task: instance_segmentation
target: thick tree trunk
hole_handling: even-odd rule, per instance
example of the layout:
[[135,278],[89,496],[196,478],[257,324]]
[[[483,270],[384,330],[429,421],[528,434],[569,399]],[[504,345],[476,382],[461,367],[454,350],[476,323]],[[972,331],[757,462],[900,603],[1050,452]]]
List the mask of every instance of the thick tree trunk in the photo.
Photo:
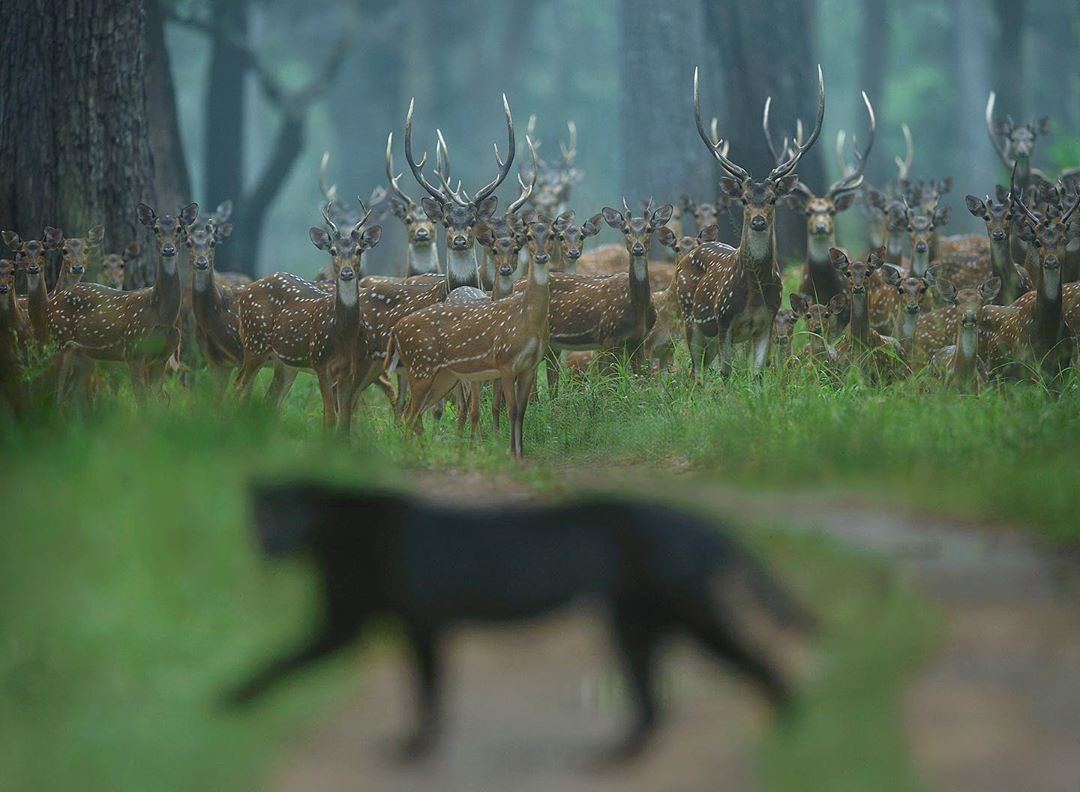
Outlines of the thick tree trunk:
[[208,206],[214,206],[225,200],[239,200],[244,190],[243,152],[246,103],[247,66],[244,56],[229,42],[247,43],[249,25],[248,0],[213,0],[211,25],[222,34],[212,39],[212,51],[207,83],[205,122],[204,199]]
[[[859,62],[861,71],[859,79],[861,89],[865,91],[876,108],[883,108],[885,99],[886,73],[890,59],[891,25],[888,0],[865,0],[862,4],[862,18],[859,48]],[[879,155],[869,157],[864,175],[868,184],[879,185],[891,179],[895,170],[892,158]],[[853,97],[857,103],[854,117],[862,124],[865,117],[865,110],[860,97]]]
[[146,47],[145,54],[146,88],[150,141],[154,164],[155,183],[163,211],[174,211],[192,200],[189,173],[177,115],[175,91],[164,31],[164,17],[161,6],[162,0],[146,0]]
[[[37,239],[47,223],[79,235],[95,224],[105,223],[109,248],[118,249],[130,242],[136,227],[139,242],[152,251],[150,235],[131,224],[138,201],[157,204],[146,108],[144,59],[144,17],[142,4],[121,0],[10,0],[5,5],[7,23],[0,32],[0,49],[3,53],[0,92],[0,227]],[[125,274],[133,287],[145,282],[147,256],[141,266]]]
[[711,157],[698,137],[692,122],[692,75],[701,53],[693,32],[700,30],[701,7],[691,7],[693,19],[687,18],[687,9],[653,0],[625,0],[621,9],[621,54],[620,127],[623,133],[621,183],[623,192],[635,213],[640,211],[640,202],[652,196],[657,204],[675,201],[684,192],[703,200],[714,190]]
[[[761,0],[755,3],[739,3],[724,6],[705,0],[706,28],[713,46],[719,48],[724,82],[723,102],[727,115],[719,131],[721,137],[732,141],[729,157],[760,180],[775,166],[762,135],[761,120],[765,98],[772,95],[772,126],[775,136],[793,134],[796,118],[802,117],[808,134],[816,109],[816,67],[818,60],[813,53],[814,38],[812,4],[807,0]],[[803,218],[781,206],[777,211],[777,233],[781,258],[802,256],[805,236]],[[822,154],[827,145],[822,138],[802,159],[797,172],[801,180],[819,192],[826,188]]]
[[[964,87],[956,93],[956,117],[953,125],[957,156],[952,168],[956,175],[954,192],[960,196],[970,193],[981,195],[992,192],[989,186],[994,183],[999,163],[987,144],[985,126],[983,119],[986,97],[989,90],[988,27],[983,4],[978,0],[953,0],[953,24],[954,44],[952,51],[954,62],[952,72],[956,78],[956,84]],[[965,211],[955,214],[949,232],[956,233],[962,231],[981,232],[985,225]]]
[[994,89],[997,94],[997,113],[1001,115],[1010,114],[1016,119],[1026,119],[1024,97],[1024,75],[1022,51],[1022,38],[1027,0],[995,0],[994,5],[998,26],[998,30],[992,60]]

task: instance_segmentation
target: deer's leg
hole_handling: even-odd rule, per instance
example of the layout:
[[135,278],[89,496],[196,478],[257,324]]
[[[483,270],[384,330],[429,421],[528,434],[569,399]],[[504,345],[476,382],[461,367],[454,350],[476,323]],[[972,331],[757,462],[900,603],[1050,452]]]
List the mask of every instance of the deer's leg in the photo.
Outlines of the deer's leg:
[[692,322],[687,322],[687,333],[688,345],[691,358],[691,371],[694,381],[700,382],[703,371],[707,366],[709,361],[708,346],[708,340],[700,328]]
[[754,375],[760,375],[767,361],[772,339],[772,324],[770,321],[766,326],[754,339],[753,362],[753,371]]
[[337,396],[335,383],[324,367],[316,372],[323,403],[323,420],[324,428],[329,430],[335,427],[338,418],[337,407]]
[[[297,375],[296,370],[278,362],[273,367],[273,377],[266,393],[266,402],[272,406],[275,412],[280,412],[283,402]],[[239,374],[236,387],[239,392]]]
[[[235,391],[238,398],[243,401],[249,397],[249,393],[255,377],[265,361],[265,357],[260,356],[250,355],[245,351],[244,359],[236,378],[235,385]],[[275,379],[277,371],[275,368]]]
[[498,432],[500,427],[504,393],[500,379],[492,382],[492,403],[491,408],[492,420],[492,424],[494,431]]
[[145,367],[142,361],[138,360],[131,360],[128,364],[129,371],[133,392],[137,405],[141,407],[145,406],[146,402],[147,381]]
[[471,402],[473,384],[463,381],[453,391],[453,400],[455,408],[456,420],[456,427],[459,434],[463,432],[468,414],[469,406]]
[[480,417],[480,394],[484,383],[477,382],[472,384],[472,390],[469,402],[470,434],[473,439],[479,438],[480,433],[479,429]]
[[721,375],[726,377],[730,374],[731,370],[733,355],[733,349],[732,330],[730,326],[718,326],[719,352],[719,368]]
[[523,455],[523,426],[525,413],[529,402],[529,396],[536,378],[537,370],[532,366],[513,380],[514,394],[514,400],[511,407],[511,454],[520,459]]
[[560,356],[559,352],[549,346],[544,356],[546,376],[548,392],[548,398],[553,398],[557,396],[559,376]]
[[407,378],[405,374],[399,370],[395,372],[397,391],[396,401],[393,406],[396,419],[400,419],[404,412],[408,395]]
[[222,402],[232,370],[230,367],[212,364],[208,365],[212,387],[212,391],[214,402],[218,404]]

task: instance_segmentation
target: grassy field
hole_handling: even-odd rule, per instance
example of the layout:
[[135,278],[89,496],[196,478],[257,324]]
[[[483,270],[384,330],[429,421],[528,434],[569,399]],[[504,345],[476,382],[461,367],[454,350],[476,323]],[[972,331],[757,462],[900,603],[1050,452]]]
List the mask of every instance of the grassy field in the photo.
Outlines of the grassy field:
[[[1080,467],[1077,388],[1070,382],[1056,395],[1032,386],[1007,386],[975,395],[956,394],[924,380],[869,387],[857,378],[823,383],[807,375],[769,373],[759,382],[738,371],[731,381],[692,386],[684,376],[665,379],[599,378],[585,384],[564,377],[558,399],[541,398],[527,414],[525,465],[507,460],[505,433],[475,441],[458,436],[449,414],[419,442],[404,440],[379,393],[365,393],[365,409],[349,442],[323,436],[314,385],[301,377],[280,418],[210,406],[175,386],[170,405],[136,414],[125,398],[81,419],[49,420],[28,428],[2,427],[0,489],[5,516],[0,651],[0,760],[6,784],[19,789],[150,789],[237,789],[252,788],[279,752],[363,667],[352,656],[293,686],[246,716],[223,714],[214,707],[218,693],[271,647],[305,630],[317,616],[303,563],[267,566],[255,556],[246,523],[245,488],[250,479],[283,474],[409,487],[414,469],[471,469],[508,473],[541,490],[564,490],[576,468],[627,465],[693,469],[702,477],[765,488],[819,488],[966,515],[1019,521],[1050,541],[1076,541]],[[825,619],[824,668],[796,722],[769,735],[760,751],[761,773],[772,789],[909,789],[914,786],[896,701],[933,632],[934,614],[873,561],[820,537],[756,529],[749,538]]]

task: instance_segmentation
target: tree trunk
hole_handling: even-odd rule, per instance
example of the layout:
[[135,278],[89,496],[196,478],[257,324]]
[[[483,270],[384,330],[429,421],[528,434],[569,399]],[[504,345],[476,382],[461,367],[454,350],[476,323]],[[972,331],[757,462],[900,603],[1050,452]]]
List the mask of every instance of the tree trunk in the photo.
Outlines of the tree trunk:
[[244,188],[243,154],[246,101],[247,66],[242,54],[228,42],[233,41],[243,44],[247,42],[249,25],[248,0],[213,0],[211,25],[224,35],[212,38],[212,51],[207,84],[205,120],[204,194],[203,198],[208,207],[214,207],[224,200],[240,201]]
[[[722,8],[716,3],[704,0],[706,27],[713,46],[720,50],[724,86],[723,101],[727,115],[719,131],[720,137],[733,141],[728,157],[746,169],[757,179],[763,179],[774,166],[762,133],[761,120],[764,100],[772,96],[772,128],[775,136],[792,136],[796,118],[802,118],[808,135],[816,110],[816,67],[818,60],[813,53],[814,38],[812,4],[807,0],[761,0],[755,3],[736,3]],[[784,207],[778,207],[776,221],[779,255],[784,258],[802,256],[805,233],[803,219]],[[820,140],[803,158],[797,171],[801,180],[817,191],[826,189],[822,154],[824,142]]]
[[[954,0],[952,21],[954,38],[952,72],[956,78],[956,84],[964,88],[956,92],[956,116],[954,121],[956,158],[952,164],[956,179],[955,192],[959,197],[971,192],[979,196],[993,191],[988,187],[994,183],[1000,164],[987,144],[985,126],[983,119],[986,97],[989,90],[988,34],[984,7],[980,0]],[[964,210],[954,215],[954,226],[949,226],[952,234],[960,231],[981,232],[984,226]]]
[[[890,56],[891,30],[888,0],[865,0],[862,4],[862,16],[859,57],[861,89],[865,90],[875,108],[883,108],[885,99],[886,74]],[[881,156],[880,152],[867,161],[865,177],[868,184],[879,185],[889,180],[894,175],[894,164],[890,156]],[[857,123],[864,123],[865,110],[860,96],[855,98],[857,104],[854,117]]]
[[[135,205],[141,201],[156,204],[153,166],[146,108],[144,54],[144,15],[142,5],[124,0],[10,0],[5,5],[7,23],[0,32],[3,63],[0,80],[0,227],[37,239],[47,223],[81,236],[92,225],[104,222],[109,236],[108,247],[118,250],[132,240]],[[143,256],[143,265],[124,274],[133,287],[145,283],[147,256]],[[149,250],[153,250],[150,235],[138,225],[136,237]]]
[[168,50],[166,45],[161,0],[146,0],[146,49],[145,53],[146,87],[150,143],[153,156],[155,183],[163,211],[171,212],[192,201],[189,173],[177,115],[176,100]]
[[1027,0],[995,0],[994,4],[998,26],[998,30],[992,60],[994,89],[997,94],[997,105],[996,114],[1003,116],[1009,114],[1019,121],[1026,118],[1024,98],[1024,75],[1022,51],[1022,36]]
[[658,3],[653,0],[625,0],[621,7],[621,50],[620,127],[623,131],[621,181],[622,191],[634,212],[640,211],[640,203],[652,196],[657,204],[673,202],[685,192],[704,200],[713,191],[711,157],[698,137],[691,119],[692,74],[699,59],[700,47],[688,46],[696,40],[686,32],[700,30],[700,7],[691,8],[697,19],[688,19],[686,11],[675,4]]

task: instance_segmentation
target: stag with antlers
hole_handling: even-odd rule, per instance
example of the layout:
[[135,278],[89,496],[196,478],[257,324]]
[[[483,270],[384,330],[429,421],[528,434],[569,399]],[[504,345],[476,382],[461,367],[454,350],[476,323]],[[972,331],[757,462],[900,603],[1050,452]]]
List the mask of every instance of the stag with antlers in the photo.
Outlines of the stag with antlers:
[[509,174],[515,154],[515,141],[512,118],[507,100],[504,94],[503,105],[508,135],[508,155],[504,162],[495,146],[495,157],[500,170],[495,178],[480,188],[470,197],[459,184],[456,189],[451,186],[449,158],[439,132],[436,153],[437,160],[442,155],[445,168],[435,167],[442,189],[437,188],[428,181],[423,172],[427,157],[426,152],[417,163],[412,150],[412,131],[415,100],[411,100],[406,119],[404,141],[406,159],[417,182],[429,195],[422,199],[422,208],[431,221],[445,228],[447,241],[446,279],[449,291],[464,286],[478,287],[480,283],[475,237],[475,226],[481,222],[488,222],[496,210],[498,198],[493,194]]
[[782,284],[775,251],[774,214],[776,203],[791,192],[798,180],[795,169],[805,153],[819,138],[824,117],[825,95],[823,75],[818,66],[818,105],[814,127],[805,143],[794,145],[789,155],[772,170],[764,180],[755,180],[750,173],[722,153],[722,144],[708,134],[701,118],[697,68],[694,73],[693,102],[695,121],[701,139],[725,172],[720,183],[725,194],[742,202],[744,208],[741,240],[737,248],[715,242],[702,244],[694,252],[688,264],[702,273],[692,294],[680,293],[680,303],[692,309],[684,314],[695,380],[699,378],[703,369],[720,350],[720,371],[725,375],[730,371],[735,343],[749,339],[753,344],[753,370],[758,374],[767,362],[775,316],[781,305]]
[[[845,286],[842,277],[833,264],[829,254],[829,249],[837,246],[835,215],[849,208],[854,202],[857,190],[862,186],[866,163],[874,143],[876,128],[875,113],[867,95],[863,91],[862,96],[868,119],[868,132],[866,146],[861,152],[853,135],[855,167],[844,169],[842,177],[830,186],[823,196],[818,197],[803,181],[798,181],[784,200],[792,209],[806,218],[807,237],[806,254],[799,291],[812,297],[814,302],[825,305],[835,295],[844,292]],[[770,101],[766,101],[762,124],[767,145],[776,165],[780,165],[789,155],[785,144],[778,151],[769,128]],[[798,132],[792,142],[797,145],[802,142]]]

